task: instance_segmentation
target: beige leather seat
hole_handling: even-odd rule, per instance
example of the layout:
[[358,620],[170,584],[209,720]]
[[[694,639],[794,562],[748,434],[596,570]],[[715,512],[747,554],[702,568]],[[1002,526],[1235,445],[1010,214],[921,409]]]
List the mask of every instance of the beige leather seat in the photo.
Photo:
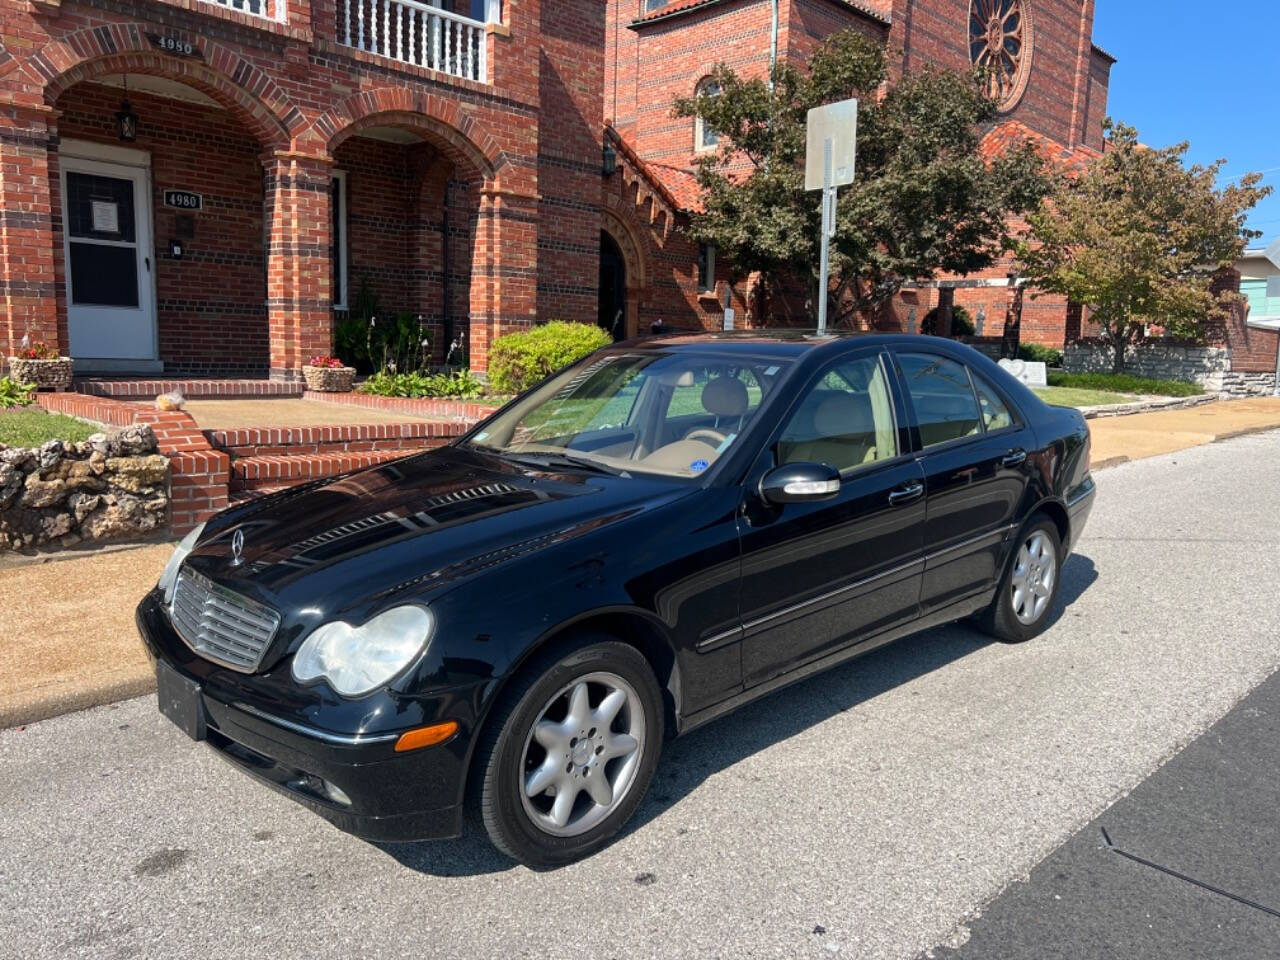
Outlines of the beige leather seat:
[[[749,397],[746,387],[740,379],[728,377],[719,377],[709,381],[703,388],[701,402],[704,409],[716,418],[713,429],[727,436],[740,431],[749,405]],[[706,438],[700,437],[693,439],[682,439],[665,445],[640,459],[645,464],[660,470],[685,474],[695,474],[702,471],[693,467],[695,463],[711,464],[719,454],[717,444]]]
[[782,462],[807,462],[826,463],[841,470],[876,460],[876,435],[873,411],[870,399],[867,395],[841,392],[823,399],[813,412],[812,429],[808,437],[789,443],[781,442],[779,451]]

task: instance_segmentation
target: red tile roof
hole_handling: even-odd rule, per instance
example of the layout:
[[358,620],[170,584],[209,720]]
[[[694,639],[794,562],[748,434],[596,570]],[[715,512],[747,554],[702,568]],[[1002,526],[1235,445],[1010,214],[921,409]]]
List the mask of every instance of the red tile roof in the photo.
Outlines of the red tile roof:
[[[672,0],[664,6],[648,11],[634,22],[633,25],[643,24],[666,18],[696,8],[726,2],[726,0]],[[891,16],[888,7],[888,0],[831,0],[839,5],[848,7],[886,26],[891,23]]]
[[1008,121],[993,127],[983,138],[979,146],[979,154],[988,160],[995,158],[1021,142],[1028,141],[1034,144],[1045,159],[1058,171],[1080,172],[1090,160],[1100,155],[1099,151],[1084,145],[1078,145],[1075,149],[1068,148],[1054,140],[1035,131],[1019,121]]

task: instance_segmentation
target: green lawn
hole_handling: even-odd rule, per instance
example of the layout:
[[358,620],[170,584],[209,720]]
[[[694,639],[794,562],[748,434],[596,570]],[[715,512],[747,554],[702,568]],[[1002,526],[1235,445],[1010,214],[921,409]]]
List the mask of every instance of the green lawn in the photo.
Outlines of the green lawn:
[[101,429],[63,415],[48,413],[42,410],[25,409],[21,410],[0,410],[0,444],[19,447],[36,447],[48,440],[56,438],[71,442],[82,441]]
[[1078,388],[1049,386],[1041,388],[1033,388],[1035,393],[1043,400],[1051,405],[1077,407],[1124,403],[1134,401],[1136,396],[1104,391]]
[[1048,371],[1047,378],[1049,386],[1108,392],[1176,397],[1183,397],[1201,395],[1205,391],[1198,384],[1180,381],[1152,379],[1125,373],[1118,374],[1102,373],[1068,373],[1060,371]]

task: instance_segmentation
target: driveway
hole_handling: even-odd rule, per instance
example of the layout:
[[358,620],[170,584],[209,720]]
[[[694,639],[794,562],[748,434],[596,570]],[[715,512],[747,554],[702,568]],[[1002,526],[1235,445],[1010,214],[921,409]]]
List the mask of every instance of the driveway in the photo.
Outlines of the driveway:
[[1063,608],[1050,632],[1022,647],[997,644],[961,625],[930,631],[766,699],[668,746],[648,800],[622,839],[587,862],[543,874],[512,866],[492,852],[478,832],[448,843],[375,847],[345,835],[256,784],[158,718],[151,696],[0,733],[0,955],[31,958],[203,955],[274,957],[911,957],[942,942],[963,943],[973,914],[1224,714],[1280,664],[1280,606],[1268,597],[1280,576],[1280,434],[1273,431],[1105,470],[1091,526],[1063,573]]

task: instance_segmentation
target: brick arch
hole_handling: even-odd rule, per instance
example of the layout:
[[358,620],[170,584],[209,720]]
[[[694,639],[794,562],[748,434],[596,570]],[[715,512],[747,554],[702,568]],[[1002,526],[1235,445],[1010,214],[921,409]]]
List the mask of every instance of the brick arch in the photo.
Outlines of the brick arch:
[[606,206],[602,210],[601,228],[613,238],[623,255],[627,273],[627,287],[629,291],[633,289],[643,289],[647,283],[647,258],[645,254],[645,246],[636,232],[623,216]]
[[343,141],[371,127],[392,126],[419,133],[464,169],[469,169],[487,182],[493,183],[508,160],[496,142],[475,119],[462,112],[456,103],[427,94],[415,93],[403,88],[385,88],[349,98],[320,116],[313,125],[313,130],[323,140],[330,155]]
[[115,74],[145,74],[165,77],[193,87],[228,109],[249,129],[264,148],[286,148],[305,127],[305,118],[287,95],[269,76],[228,48],[179,31],[169,31],[165,34],[189,41],[203,53],[204,59],[181,59],[153,50],[141,24],[123,24],[110,31],[102,28],[80,30],[45,46],[29,63],[35,83],[44,85],[44,100],[53,107],[60,96],[76,84]]

